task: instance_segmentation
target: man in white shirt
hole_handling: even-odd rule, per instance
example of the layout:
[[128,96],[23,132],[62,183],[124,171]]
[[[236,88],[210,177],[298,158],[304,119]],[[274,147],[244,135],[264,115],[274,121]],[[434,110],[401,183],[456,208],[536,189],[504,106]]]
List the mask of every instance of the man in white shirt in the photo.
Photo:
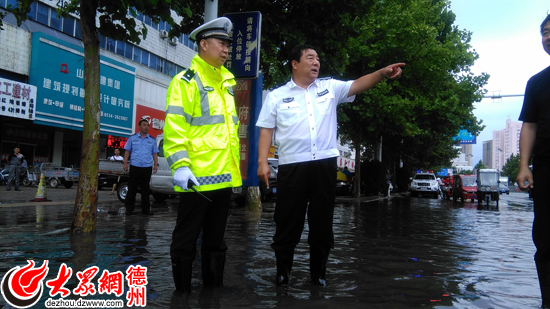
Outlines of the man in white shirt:
[[269,93],[264,102],[256,125],[261,128],[259,142],[259,158],[258,177],[267,184],[270,175],[270,171],[267,160],[273,134],[276,128],[275,140],[279,147],[279,168],[277,180],[277,201],[274,217],[276,232],[271,246],[275,251],[277,263],[276,285],[287,284],[292,266],[295,246],[299,243],[307,212],[309,232],[311,282],[316,285],[326,286],[325,276],[329,250],[334,247],[334,239],[332,230],[335,195],[337,166],[336,159],[339,154],[337,147],[337,130],[336,108],[339,103],[352,102],[356,94],[366,91],[385,78],[395,79],[401,75],[403,63],[396,63],[353,81],[344,82],[330,78],[318,78],[320,67],[320,61],[314,47],[307,45],[297,45],[290,53],[289,61],[292,71],[292,80]]

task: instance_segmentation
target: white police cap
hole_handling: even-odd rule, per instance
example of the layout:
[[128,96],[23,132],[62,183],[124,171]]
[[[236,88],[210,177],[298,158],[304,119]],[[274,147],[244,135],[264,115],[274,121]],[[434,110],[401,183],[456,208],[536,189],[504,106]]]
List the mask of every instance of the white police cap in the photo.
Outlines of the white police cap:
[[233,40],[229,35],[232,29],[232,24],[231,20],[225,17],[221,17],[210,21],[200,26],[191,32],[190,39],[196,42],[200,42],[201,39],[216,38],[228,41],[232,44]]

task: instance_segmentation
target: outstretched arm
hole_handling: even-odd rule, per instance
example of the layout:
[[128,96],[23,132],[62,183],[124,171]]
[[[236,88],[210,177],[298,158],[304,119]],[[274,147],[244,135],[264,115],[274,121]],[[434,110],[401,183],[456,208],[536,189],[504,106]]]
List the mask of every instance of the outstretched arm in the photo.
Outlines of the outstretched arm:
[[353,82],[348,93],[348,97],[361,93],[371,88],[381,81],[385,78],[395,79],[400,77],[402,72],[401,66],[405,66],[405,63],[395,63],[370,74],[365,75],[358,79]]

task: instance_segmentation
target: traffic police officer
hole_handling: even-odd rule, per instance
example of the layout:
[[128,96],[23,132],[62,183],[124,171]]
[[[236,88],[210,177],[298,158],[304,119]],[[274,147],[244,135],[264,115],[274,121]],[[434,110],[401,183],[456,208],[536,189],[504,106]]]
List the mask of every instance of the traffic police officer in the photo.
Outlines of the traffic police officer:
[[[164,131],[164,153],[173,172],[174,189],[181,193],[176,224],[173,234],[170,250],[174,280],[177,291],[190,292],[192,267],[196,254],[196,244],[201,228],[203,233],[202,239],[201,258],[203,286],[222,286],[225,255],[228,248],[223,239],[226,225],[232,188],[242,185],[240,169],[238,129],[238,121],[232,87],[236,84],[234,76],[223,66],[228,56],[228,45],[233,41],[229,36],[233,23],[227,18],[223,17],[212,20],[197,28],[191,33],[190,38],[199,44],[199,53],[194,56],[189,70],[180,73],[173,78],[167,93],[167,106]],[[205,197],[189,190],[188,183],[194,185]]]
[[337,147],[337,133],[336,108],[339,103],[353,102],[355,95],[372,87],[386,77],[395,78],[400,77],[402,63],[394,64],[353,81],[341,81],[330,78],[318,78],[320,67],[319,58],[314,48],[308,45],[297,45],[290,53],[289,62],[292,72],[292,80],[269,93],[264,102],[256,125],[260,127],[258,176],[267,184],[270,172],[267,160],[273,133],[276,127],[276,141],[279,146],[279,168],[277,178],[277,200],[274,218],[276,229],[272,245],[275,252],[277,267],[276,281],[277,285],[287,284],[293,262],[294,249],[300,240],[307,212],[309,232],[311,282],[316,285],[326,286],[325,275],[327,262],[330,249],[334,247],[334,240],[332,228],[335,197],[337,166],[336,158],[339,154]]

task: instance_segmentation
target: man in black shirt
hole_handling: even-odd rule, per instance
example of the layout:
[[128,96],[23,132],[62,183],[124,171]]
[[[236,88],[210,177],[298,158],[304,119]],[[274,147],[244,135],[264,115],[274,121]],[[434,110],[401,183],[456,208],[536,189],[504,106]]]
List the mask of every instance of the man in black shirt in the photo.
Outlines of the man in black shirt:
[[[517,182],[520,188],[533,190],[534,206],[533,240],[537,250],[534,257],[537,269],[542,298],[542,308],[550,308],[550,197],[543,192],[550,184],[550,134],[550,66],[543,70],[530,78],[526,87],[523,107],[519,119],[523,123],[520,135],[520,155],[519,172],[517,178]],[[545,51],[550,55],[550,15],[547,16],[541,25],[542,44]],[[532,157],[533,171],[529,166]],[[535,191],[534,183],[539,189]]]

